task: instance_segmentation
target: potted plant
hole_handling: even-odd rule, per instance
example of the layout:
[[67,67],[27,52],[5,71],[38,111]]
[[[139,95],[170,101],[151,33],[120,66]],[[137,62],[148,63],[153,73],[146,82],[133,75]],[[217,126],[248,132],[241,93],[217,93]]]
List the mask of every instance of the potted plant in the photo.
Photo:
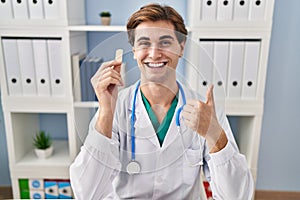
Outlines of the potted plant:
[[52,155],[53,152],[52,139],[50,135],[45,133],[45,131],[40,131],[34,136],[33,140],[33,144],[35,148],[35,152],[38,158],[42,158],[44,159]]
[[111,13],[108,11],[102,11],[104,12],[100,12],[99,15],[101,18],[101,24],[104,25],[110,25],[111,17]]

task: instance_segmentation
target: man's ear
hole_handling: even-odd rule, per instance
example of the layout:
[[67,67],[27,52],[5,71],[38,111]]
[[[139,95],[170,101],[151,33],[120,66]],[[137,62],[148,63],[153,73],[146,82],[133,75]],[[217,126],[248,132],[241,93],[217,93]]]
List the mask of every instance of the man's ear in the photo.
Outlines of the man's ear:
[[184,52],[185,44],[187,42],[183,41],[180,43],[180,45],[181,49],[179,55],[179,57],[182,57]]
[[135,48],[133,47],[132,46],[133,57],[136,61],[135,51]]

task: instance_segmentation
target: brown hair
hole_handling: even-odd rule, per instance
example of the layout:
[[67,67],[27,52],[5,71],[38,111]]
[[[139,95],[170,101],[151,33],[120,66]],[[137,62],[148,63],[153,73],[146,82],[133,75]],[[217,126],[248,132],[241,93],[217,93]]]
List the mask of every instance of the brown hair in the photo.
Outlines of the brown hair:
[[132,46],[134,45],[135,35],[134,29],[140,24],[143,22],[150,21],[158,21],[162,20],[170,22],[174,25],[175,31],[176,36],[179,43],[180,43],[186,40],[187,31],[184,22],[183,18],[180,15],[176,10],[169,6],[164,6],[157,4],[148,4],[148,5],[141,7],[139,10],[132,14],[128,21],[127,26],[127,30],[129,42]]

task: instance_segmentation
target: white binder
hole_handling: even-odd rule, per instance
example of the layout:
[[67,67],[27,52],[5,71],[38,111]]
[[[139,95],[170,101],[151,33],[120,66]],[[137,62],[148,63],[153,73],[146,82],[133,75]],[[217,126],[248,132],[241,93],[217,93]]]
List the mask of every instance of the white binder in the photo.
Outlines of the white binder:
[[12,0],[13,4],[13,8],[14,18],[17,19],[28,19],[29,17],[28,4],[27,0]]
[[8,88],[8,94],[12,96],[22,95],[22,88],[19,62],[18,55],[17,41],[14,39],[2,39],[3,50],[5,63],[6,75],[7,82]]
[[32,41],[33,43],[34,60],[35,64],[36,79],[37,87],[37,95],[40,96],[50,96],[50,80],[49,71],[48,58],[47,45],[46,40],[39,39],[35,39]]
[[251,0],[251,5],[250,20],[264,20],[265,17],[266,3],[267,0]]
[[202,41],[200,42],[199,59],[199,73],[202,75],[198,78],[200,78],[198,85],[199,85],[199,90],[200,94],[205,96],[209,85],[211,85],[213,80],[213,68],[214,66],[213,61],[214,45],[213,41]]
[[95,98],[94,99],[95,93],[94,91],[90,80],[93,75],[93,70],[94,66],[96,63],[95,59],[97,58],[91,57],[88,62],[87,62],[85,67],[86,67],[87,76],[86,79],[87,83],[86,81],[87,86],[86,84],[87,88],[86,86],[87,92],[87,97],[88,101],[93,101]]
[[73,73],[72,79],[73,85],[74,97],[74,101],[76,102],[81,101],[81,87],[80,70],[80,66],[83,61],[83,59],[87,56],[84,54],[77,53],[71,56],[72,62],[72,75]]
[[201,20],[214,20],[216,19],[217,5],[217,0],[202,0],[201,11]]
[[81,95],[81,101],[88,101],[87,82],[88,84],[87,73],[87,68],[89,64],[90,57],[86,57],[82,62],[80,66],[80,79]]
[[250,3],[250,0],[235,0],[234,10],[234,14],[233,19],[236,20],[248,20]]
[[43,7],[43,1],[41,0],[28,0],[29,10],[29,18],[32,19],[42,19],[44,18]]
[[244,74],[243,80],[242,97],[245,98],[255,98],[256,96],[258,72],[259,62],[260,46],[260,42],[258,41],[256,42],[246,42],[245,47],[245,55]]
[[45,16],[46,19],[59,19],[60,12],[59,11],[59,4],[61,0],[43,0],[43,1]]
[[61,59],[62,53],[62,44],[61,40],[57,39],[49,39],[48,41],[47,39],[48,52],[50,77],[51,91],[53,96],[61,96],[65,95],[65,87],[64,89],[65,82],[63,74],[62,57]]
[[229,42],[225,41],[216,41],[214,44],[214,71],[213,80],[215,96],[217,98],[222,98],[222,99],[226,96],[227,78],[228,65],[229,49]]
[[19,39],[17,40],[18,48],[19,58],[21,74],[22,81],[23,95],[26,96],[32,96],[37,94],[36,84],[35,71],[34,61],[33,56],[33,52],[32,41],[29,39]]
[[228,97],[231,98],[241,98],[242,84],[243,69],[244,57],[244,42],[240,42],[234,41],[230,43],[230,52],[229,69],[228,88]]
[[228,20],[232,20],[233,18],[233,0],[218,0],[217,11],[217,20],[223,21]]
[[3,20],[13,19],[12,3],[11,0],[7,0],[2,2],[0,2],[0,19]]

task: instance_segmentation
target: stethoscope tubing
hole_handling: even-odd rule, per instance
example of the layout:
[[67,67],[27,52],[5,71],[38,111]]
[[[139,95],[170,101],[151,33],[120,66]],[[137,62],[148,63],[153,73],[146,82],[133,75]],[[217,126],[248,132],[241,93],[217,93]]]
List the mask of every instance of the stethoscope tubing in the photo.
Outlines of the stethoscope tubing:
[[135,130],[134,126],[135,118],[135,113],[137,93],[140,85],[140,81],[138,81],[136,88],[134,92],[134,96],[133,100],[132,109],[131,126],[131,160],[134,161],[135,159]]

